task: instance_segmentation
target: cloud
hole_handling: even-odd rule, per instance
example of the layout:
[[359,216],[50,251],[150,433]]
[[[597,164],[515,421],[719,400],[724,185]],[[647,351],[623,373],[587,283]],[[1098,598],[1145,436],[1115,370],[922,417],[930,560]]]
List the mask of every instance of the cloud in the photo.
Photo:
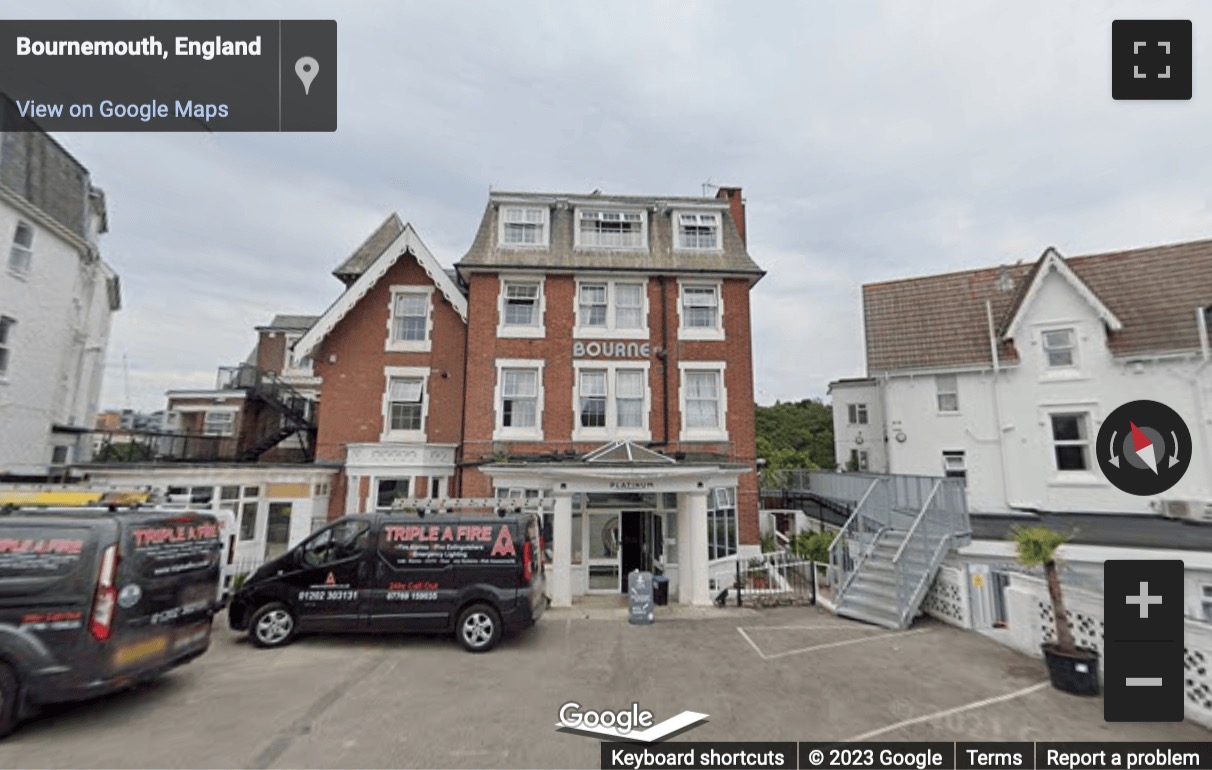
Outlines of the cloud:
[[[235,18],[337,18],[340,38],[340,131],[313,135],[75,135],[63,137],[110,195],[113,228],[104,249],[125,280],[126,306],[115,322],[104,400],[117,405],[126,397],[120,357],[129,357],[131,401],[147,409],[162,405],[165,387],[213,383],[215,366],[240,360],[253,343],[252,327],[277,312],[320,312],[341,288],[327,273],[392,209],[411,221],[444,263],[457,262],[475,234],[488,188],[694,195],[704,182],[742,185],[748,198],[750,251],[769,274],[754,291],[753,324],[758,399],[823,397],[829,379],[863,373],[860,287],[862,283],[1035,258],[1050,244],[1073,255],[1212,235],[1206,183],[1210,169],[1209,102],[1197,84],[1212,82],[1212,58],[1196,56],[1196,99],[1179,103],[1114,102],[1110,97],[1110,21],[1141,15],[1139,3],[1070,4],[957,0],[820,4],[475,2],[198,4],[132,1],[107,4],[43,2],[20,9],[30,17]],[[1212,8],[1176,2],[1163,15],[1212,22]]]

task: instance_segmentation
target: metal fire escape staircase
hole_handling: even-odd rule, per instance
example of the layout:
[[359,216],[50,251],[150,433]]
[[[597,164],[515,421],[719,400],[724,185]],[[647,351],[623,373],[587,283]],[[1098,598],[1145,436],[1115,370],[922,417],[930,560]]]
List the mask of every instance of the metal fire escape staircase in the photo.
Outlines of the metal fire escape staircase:
[[314,418],[314,403],[277,375],[250,365],[242,365],[229,370],[228,387],[241,389],[245,391],[250,402],[262,404],[280,417],[276,429],[267,433],[239,451],[238,460],[242,462],[252,462],[287,439],[297,434],[301,436],[303,449],[307,462],[314,459],[317,428]]
[[856,482],[866,487],[830,548],[830,582],[837,614],[892,629],[909,628],[947,553],[971,542],[971,531],[962,479],[902,476],[859,476],[845,474],[852,489]]

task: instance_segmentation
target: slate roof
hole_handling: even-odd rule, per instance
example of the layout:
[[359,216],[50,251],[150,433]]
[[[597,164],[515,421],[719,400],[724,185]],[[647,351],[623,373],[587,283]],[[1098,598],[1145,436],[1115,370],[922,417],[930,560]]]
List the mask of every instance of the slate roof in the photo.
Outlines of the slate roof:
[[364,273],[382,253],[404,230],[404,224],[394,211],[370,235],[362,244],[333,271],[334,275],[348,284]]
[[[995,328],[1001,338],[1021,305],[1032,280],[1049,255],[1047,251],[1036,263],[987,268],[864,285],[863,296],[868,372],[957,367],[991,363],[985,300],[991,300]],[[1112,354],[1122,357],[1200,350],[1195,308],[1212,306],[1212,239],[1193,242],[1061,259],[1123,325],[1120,331],[1109,332],[1108,344]],[[1019,359],[1012,340],[1000,341],[1001,361],[1012,364]]]
[[265,326],[258,328],[267,329],[293,331],[305,331],[311,327],[319,317],[315,315],[299,315],[279,314],[274,316],[270,323]]
[[[498,269],[577,270],[590,269],[677,273],[704,273],[746,275],[756,281],[765,273],[750,257],[737,229],[726,200],[710,197],[642,196],[492,192],[475,238],[467,253],[455,266],[462,272],[471,269]],[[648,210],[649,250],[633,251],[575,248],[574,221],[576,209],[595,205],[619,208],[628,207]],[[500,207],[511,202],[549,209],[549,248],[499,247],[497,240]],[[673,214],[680,206],[717,211],[722,215],[722,250],[715,252],[686,252],[673,250]]]

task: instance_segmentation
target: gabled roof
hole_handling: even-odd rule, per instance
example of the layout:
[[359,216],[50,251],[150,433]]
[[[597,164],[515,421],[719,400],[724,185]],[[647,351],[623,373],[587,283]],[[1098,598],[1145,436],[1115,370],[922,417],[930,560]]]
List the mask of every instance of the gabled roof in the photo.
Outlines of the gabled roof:
[[311,355],[319,344],[350,311],[405,254],[412,256],[465,323],[467,319],[467,299],[422,241],[410,223],[404,225],[401,231],[360,274],[357,278],[294,345],[293,350],[298,357]]
[[[496,192],[492,192],[474,240],[466,255],[455,266],[462,272],[478,269],[577,270],[629,270],[649,273],[743,275],[756,283],[765,273],[751,258],[736,226],[727,200],[711,197],[643,196]],[[640,250],[597,249],[577,247],[574,235],[576,209],[590,207],[647,211],[648,247]],[[498,219],[502,207],[511,205],[544,208],[548,213],[548,246],[544,248],[501,247],[498,242]],[[717,251],[682,251],[673,249],[674,215],[680,211],[706,211],[718,213],[721,218],[721,249]]]
[[677,462],[672,458],[641,446],[630,441],[614,441],[586,454],[583,459],[586,463],[637,464],[673,464]]
[[1020,311],[1028,306],[1043,276],[1055,270],[1082,294],[1108,327],[1108,346],[1113,354],[1120,357],[1194,351],[1200,348],[1195,308],[1212,306],[1212,240],[1068,258],[1049,248],[1036,263],[980,269],[865,285],[863,291],[868,373],[988,365],[991,359],[986,301],[991,302],[1001,361],[1013,363],[1019,359],[1012,337]]
[[334,270],[333,274],[348,285],[365,272],[370,266],[403,231],[405,226],[397,214],[392,212],[361,245]]

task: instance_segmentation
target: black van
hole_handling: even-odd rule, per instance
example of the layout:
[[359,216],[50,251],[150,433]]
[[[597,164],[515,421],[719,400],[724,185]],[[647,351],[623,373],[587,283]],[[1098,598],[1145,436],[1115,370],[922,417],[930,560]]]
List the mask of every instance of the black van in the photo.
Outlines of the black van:
[[136,685],[202,654],[208,649],[220,575],[220,530],[217,518],[205,513],[146,510],[8,510],[0,513],[0,736],[8,733],[35,705],[84,699]]
[[532,626],[547,606],[540,523],[536,514],[512,514],[501,517],[435,516],[371,513],[343,517],[252,574],[232,599],[229,608],[229,625],[236,631],[248,630],[255,646],[281,647],[301,632],[453,633],[468,651],[481,652],[493,649],[504,633]]

